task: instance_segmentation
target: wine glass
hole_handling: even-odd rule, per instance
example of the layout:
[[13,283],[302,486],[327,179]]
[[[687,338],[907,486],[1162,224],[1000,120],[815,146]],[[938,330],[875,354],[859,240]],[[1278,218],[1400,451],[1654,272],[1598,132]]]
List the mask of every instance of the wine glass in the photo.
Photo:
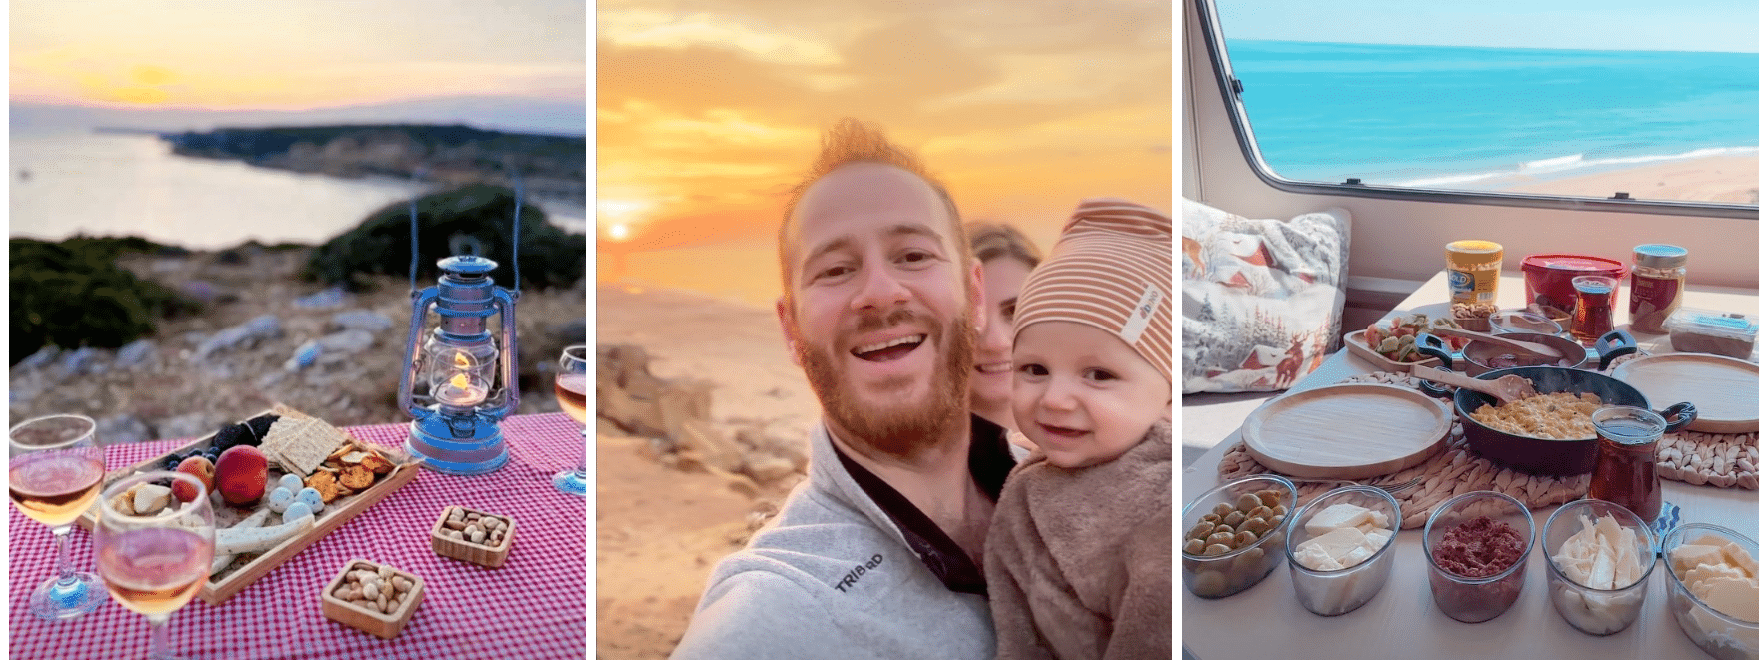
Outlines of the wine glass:
[[[104,491],[94,534],[98,568],[111,595],[123,606],[146,615],[151,625],[151,660],[168,660],[177,658],[170,653],[166,625],[172,613],[189,602],[209,577],[215,542],[215,522],[206,487],[195,475],[179,472],[156,471],[137,474],[120,480]],[[119,507],[119,499],[129,501],[127,509],[133,509],[133,497],[117,498],[137,486],[169,483],[176,492],[180,483],[195,495],[188,503],[173,495],[168,497],[168,502],[161,510],[136,512]]]
[[[562,411],[583,425],[584,449],[587,432],[585,427],[586,421],[587,360],[585,343],[566,347],[559,358],[559,368],[555,381],[555,393]],[[554,486],[562,492],[585,497],[587,482],[585,455],[579,468],[558,472],[553,478]]]
[[30,598],[30,609],[34,615],[47,620],[63,620],[81,616],[106,602],[97,574],[73,570],[66,538],[75,520],[91,506],[100,491],[105,468],[102,448],[96,443],[96,423],[88,416],[66,414],[40,417],[25,421],[9,429],[9,494],[16,509],[28,517],[51,527],[57,547],[58,575],[39,585]]

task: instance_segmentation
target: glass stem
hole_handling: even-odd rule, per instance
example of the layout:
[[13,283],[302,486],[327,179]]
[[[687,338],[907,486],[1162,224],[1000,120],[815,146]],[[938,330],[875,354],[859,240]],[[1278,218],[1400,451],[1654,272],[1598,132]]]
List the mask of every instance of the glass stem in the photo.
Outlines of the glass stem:
[[169,613],[153,615],[148,615],[151,627],[151,643],[150,660],[175,660],[175,656],[172,655],[169,644],[168,622],[170,617]]
[[70,550],[68,544],[68,535],[71,530],[71,525],[63,525],[52,528],[52,532],[55,536],[57,548],[58,585],[64,588],[72,585],[76,582],[75,571],[71,561]]

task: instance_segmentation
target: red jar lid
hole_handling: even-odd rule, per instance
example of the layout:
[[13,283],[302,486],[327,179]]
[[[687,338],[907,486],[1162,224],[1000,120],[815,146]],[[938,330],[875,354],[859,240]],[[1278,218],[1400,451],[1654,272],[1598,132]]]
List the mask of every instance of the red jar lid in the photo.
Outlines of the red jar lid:
[[1618,279],[1626,275],[1627,267],[1622,262],[1594,256],[1558,254],[1528,256],[1522,260],[1521,267],[1524,272],[1546,273],[1551,272],[1570,273],[1590,273],[1607,275]]

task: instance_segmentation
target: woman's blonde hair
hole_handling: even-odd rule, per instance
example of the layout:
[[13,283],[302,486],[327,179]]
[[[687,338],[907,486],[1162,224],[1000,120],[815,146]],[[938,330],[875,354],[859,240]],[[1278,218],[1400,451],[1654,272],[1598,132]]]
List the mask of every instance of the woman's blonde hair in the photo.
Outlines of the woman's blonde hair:
[[1016,259],[1024,263],[1031,269],[1039,265],[1042,259],[1041,253],[1021,231],[1010,225],[996,222],[977,221],[967,223],[964,228],[968,238],[971,253],[976,260],[982,264],[1000,257],[1008,257]]

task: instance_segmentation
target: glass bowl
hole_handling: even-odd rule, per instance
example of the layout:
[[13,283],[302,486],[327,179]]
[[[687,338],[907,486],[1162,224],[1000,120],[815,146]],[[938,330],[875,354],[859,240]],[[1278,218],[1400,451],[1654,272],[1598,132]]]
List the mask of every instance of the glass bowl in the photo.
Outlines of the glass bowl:
[[[1535,537],[1534,521],[1525,505],[1510,496],[1494,491],[1473,491],[1455,497],[1440,504],[1428,518],[1423,537],[1423,550],[1428,563],[1430,587],[1434,602],[1448,617],[1468,623],[1475,623],[1492,619],[1505,612],[1518,598],[1523,588],[1526,562]],[[1456,573],[1442,566],[1445,538],[1453,530],[1484,517],[1509,526],[1524,540],[1515,560],[1503,569],[1481,577],[1472,577]]]
[[[1221,598],[1236,594],[1257,584],[1286,559],[1286,537],[1296,500],[1296,490],[1291,481],[1276,475],[1265,474],[1241,478],[1221,485],[1199,496],[1183,508],[1182,567],[1183,583],[1189,591],[1202,598]],[[1263,491],[1271,491],[1278,503],[1255,516],[1244,515],[1228,532],[1217,531],[1216,525],[1232,518],[1221,512],[1226,508],[1241,513],[1247,498]],[[1230,533],[1234,538],[1223,552],[1211,547],[1220,533]],[[1256,531],[1261,525],[1253,524],[1252,517],[1265,523],[1265,530]],[[1243,530],[1253,535],[1252,539],[1238,536]],[[1198,552],[1193,552],[1196,540],[1201,541]],[[1202,522],[1212,527],[1201,527]]]
[[[1399,530],[1402,519],[1399,503],[1390,493],[1376,487],[1353,485],[1331,490],[1317,497],[1294,514],[1287,537],[1286,553],[1297,598],[1307,610],[1322,616],[1334,616],[1353,611],[1368,602],[1379,593],[1387,581],[1396,556],[1394,536]],[[1355,505],[1383,515],[1390,537],[1368,557],[1350,566],[1333,570],[1315,569],[1306,566],[1299,549],[1305,542],[1329,532],[1332,528],[1310,528],[1310,523],[1325,509],[1343,503]]]
[[[1639,616],[1647,591],[1647,583],[1656,562],[1654,537],[1649,524],[1627,508],[1604,500],[1582,499],[1560,506],[1545,523],[1542,548],[1547,556],[1547,581],[1551,601],[1556,611],[1574,628],[1591,635],[1608,635],[1627,629]],[[1640,564],[1639,577],[1629,585],[1614,589],[1597,588],[1580,582],[1565,572],[1558,558],[1566,541],[1606,516],[1613,518],[1618,526],[1635,534],[1633,551]]]
[[1723,660],[1756,659],[1759,654],[1758,623],[1737,618],[1721,612],[1689,590],[1683,582],[1688,566],[1680,567],[1672,559],[1673,553],[1684,545],[1694,543],[1708,537],[1737,544],[1755,561],[1759,547],[1756,541],[1727,528],[1705,523],[1686,523],[1669,532],[1661,542],[1669,583],[1667,604],[1679,627],[1692,642],[1713,657]]

